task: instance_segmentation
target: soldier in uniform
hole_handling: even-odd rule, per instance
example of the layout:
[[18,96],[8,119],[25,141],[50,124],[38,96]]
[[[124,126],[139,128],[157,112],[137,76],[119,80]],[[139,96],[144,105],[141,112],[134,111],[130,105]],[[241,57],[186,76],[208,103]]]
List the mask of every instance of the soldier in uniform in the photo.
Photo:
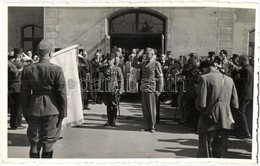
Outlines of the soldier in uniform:
[[[141,89],[142,95],[142,108],[144,119],[145,127],[140,131],[149,131],[153,133],[155,132],[156,116],[156,101],[158,98],[163,89],[163,74],[162,70],[161,65],[158,61],[155,60],[155,54],[154,49],[148,47],[146,51],[147,59],[148,60],[144,60],[142,63],[138,63],[138,59],[143,55],[144,51],[143,48],[134,59],[133,63],[133,67],[141,69],[141,78],[142,76],[140,91]],[[157,78],[158,82],[155,82]]]
[[38,63],[36,63],[26,66],[23,71],[21,81],[22,81],[21,88],[21,97],[20,99],[22,104],[23,114],[28,124],[27,135],[31,146],[30,151],[30,158],[40,158],[40,152],[42,148],[42,153],[41,158],[52,158],[53,154],[53,146],[59,137],[61,132],[61,123],[63,118],[67,116],[67,104],[66,91],[65,80],[62,68],[56,65],[50,63],[50,57],[52,48],[50,44],[44,38],[39,44],[37,49],[38,55],[40,59]]
[[114,65],[114,56],[112,55],[107,58],[106,63],[105,65],[99,68],[99,71],[103,73],[104,77],[103,86],[103,96],[104,104],[106,105],[107,109],[107,117],[108,119],[105,125],[103,126],[110,126],[115,127],[116,125],[117,108],[118,100],[115,98],[119,95],[121,95],[124,90],[123,87],[123,81],[124,81],[122,72],[120,68],[116,65]]
[[13,101],[13,105],[10,110],[10,129],[14,130],[19,129],[23,129],[26,127],[22,126],[22,111],[21,104],[19,99],[21,92],[20,94],[21,80],[21,71],[22,71],[24,66],[22,62],[21,61],[23,50],[24,49],[16,48],[14,50],[14,55],[15,61],[14,59],[13,63],[19,71],[16,76],[17,77],[13,77],[13,79],[9,81],[10,99],[11,100]]

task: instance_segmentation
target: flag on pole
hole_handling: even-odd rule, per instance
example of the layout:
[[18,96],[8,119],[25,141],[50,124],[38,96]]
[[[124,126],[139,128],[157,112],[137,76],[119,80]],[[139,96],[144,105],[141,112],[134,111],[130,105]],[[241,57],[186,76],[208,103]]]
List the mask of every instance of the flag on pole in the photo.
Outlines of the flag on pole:
[[53,54],[51,59],[50,62],[59,66],[62,68],[66,82],[67,100],[67,117],[63,119],[62,124],[62,128],[69,127],[77,125],[81,125],[84,122],[81,95],[80,83],[79,79],[77,62],[78,50],[79,45],[73,45],[75,46],[68,47],[61,50]]

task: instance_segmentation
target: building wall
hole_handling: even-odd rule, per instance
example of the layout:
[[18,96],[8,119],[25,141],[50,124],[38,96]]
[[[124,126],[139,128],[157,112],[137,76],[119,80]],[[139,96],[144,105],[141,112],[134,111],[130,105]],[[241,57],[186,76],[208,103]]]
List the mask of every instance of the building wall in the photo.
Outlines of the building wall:
[[[217,8],[210,8],[202,7],[200,8],[152,8],[150,9],[161,13],[167,17],[166,40],[166,50],[171,50],[176,58],[179,55],[195,52],[202,56],[206,56],[208,51],[214,51],[219,52],[220,49],[228,49],[229,54],[236,53],[247,53],[247,31],[254,28],[255,16],[255,10],[243,9]],[[45,14],[44,19],[45,25],[44,29],[45,33],[45,37],[50,39],[54,46],[62,48],[75,44],[81,44],[92,55],[98,47],[104,50],[105,35],[107,30],[106,18],[111,14],[123,8],[110,8],[106,7],[104,8],[45,8]]]
[[[230,54],[236,53],[239,54],[247,53],[248,43],[248,31],[254,29],[255,25],[255,10],[251,9],[210,8],[200,7],[202,8],[161,8],[152,8],[150,9],[161,13],[167,17],[166,40],[166,50],[171,50],[176,58],[179,55],[195,52],[203,56],[207,55],[207,51],[214,51],[219,52],[220,49],[227,49]],[[123,9],[124,8],[110,8],[106,7],[94,8],[74,8],[70,7],[64,8],[44,8],[44,17],[43,14],[43,8],[31,8],[13,7],[9,8],[8,21],[8,50],[11,50],[16,47],[21,47],[21,29],[24,25],[33,24],[36,24],[43,27],[43,16],[44,18],[44,36],[50,40],[54,47],[62,48],[76,44],[81,44],[83,48],[86,48],[91,56],[97,48],[105,49],[105,35],[107,32],[107,26],[106,19],[113,13]]]
[[8,51],[14,50],[12,49],[15,48],[21,48],[22,46],[22,27],[24,27],[26,25],[33,24],[43,27],[43,8],[41,7],[9,7],[8,12]]

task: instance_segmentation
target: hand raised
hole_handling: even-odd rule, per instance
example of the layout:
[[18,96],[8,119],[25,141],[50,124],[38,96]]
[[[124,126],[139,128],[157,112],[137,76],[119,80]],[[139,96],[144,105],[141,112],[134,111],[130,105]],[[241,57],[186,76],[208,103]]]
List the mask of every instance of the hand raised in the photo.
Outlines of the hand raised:
[[143,57],[144,50],[143,48],[142,51],[141,49],[137,55],[137,56],[139,59],[142,55]]

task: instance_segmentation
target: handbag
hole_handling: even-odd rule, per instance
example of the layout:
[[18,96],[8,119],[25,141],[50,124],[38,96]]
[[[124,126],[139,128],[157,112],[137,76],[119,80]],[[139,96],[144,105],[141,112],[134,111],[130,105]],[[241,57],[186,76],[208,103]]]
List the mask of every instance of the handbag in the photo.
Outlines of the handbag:
[[222,91],[224,83],[224,75],[222,74],[223,75],[222,84],[219,94],[216,100],[209,106],[204,109],[203,113],[205,117],[204,116],[204,121],[206,124],[213,125],[217,123],[218,122],[216,118],[213,113],[213,108],[218,104],[220,96],[222,93]]

